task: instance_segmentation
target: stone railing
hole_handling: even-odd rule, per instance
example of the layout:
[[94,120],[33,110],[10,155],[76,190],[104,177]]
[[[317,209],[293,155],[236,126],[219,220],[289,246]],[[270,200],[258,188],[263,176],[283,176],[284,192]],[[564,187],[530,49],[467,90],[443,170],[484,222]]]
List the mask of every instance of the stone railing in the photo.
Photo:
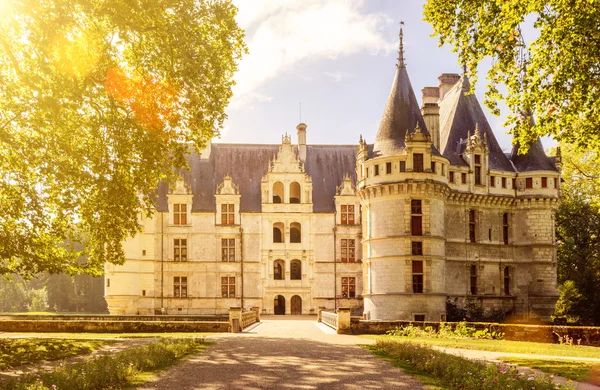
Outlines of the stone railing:
[[257,322],[261,322],[260,321],[259,307],[253,307],[251,311],[243,312],[241,307],[230,307],[229,312],[229,318],[230,332],[236,333],[240,332],[244,329]]
[[242,329],[244,329],[257,322],[257,313],[253,311],[249,311],[241,314],[241,323]]
[[318,317],[318,321],[323,323],[335,329],[338,334],[350,333],[351,329],[350,327],[351,323],[351,308],[340,308],[335,311],[337,312],[329,312],[324,310],[324,308],[319,308]]

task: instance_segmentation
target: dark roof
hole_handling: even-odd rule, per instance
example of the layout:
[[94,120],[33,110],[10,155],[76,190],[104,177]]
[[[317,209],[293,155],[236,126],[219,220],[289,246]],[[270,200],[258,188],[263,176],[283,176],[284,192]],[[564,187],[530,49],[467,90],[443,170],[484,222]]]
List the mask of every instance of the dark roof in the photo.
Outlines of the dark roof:
[[[280,145],[226,144],[213,144],[209,159],[202,159],[196,154],[188,155],[190,170],[180,172],[193,193],[192,212],[214,212],[216,208],[215,195],[217,187],[226,175],[230,175],[234,183],[238,186],[241,196],[239,209],[243,212],[261,212],[261,180],[268,170],[269,162],[276,156]],[[313,193],[313,212],[335,212],[334,197],[336,193],[336,187],[340,185],[347,172],[355,183],[356,145],[307,145],[306,172],[312,177]],[[161,211],[167,211],[167,185],[161,183],[158,190],[157,209]]]
[[557,171],[553,160],[546,155],[539,136],[536,141],[531,144],[526,154],[519,155],[518,153],[520,145],[518,143],[513,146],[510,158],[518,172],[539,171]]
[[406,133],[413,133],[418,122],[423,133],[428,134],[424,121],[407,72],[405,66],[397,66],[396,72],[390,93],[374,144],[374,156],[393,155],[398,154],[405,148],[405,139]]
[[462,81],[455,84],[440,102],[440,147],[444,156],[450,160],[451,165],[463,166],[467,165],[460,155],[465,147],[460,142],[467,140],[469,131],[473,135],[477,123],[482,137],[486,134],[489,151],[489,169],[515,172],[512,165],[500,147],[477,99],[474,94],[466,95],[470,88],[468,77],[463,76]]

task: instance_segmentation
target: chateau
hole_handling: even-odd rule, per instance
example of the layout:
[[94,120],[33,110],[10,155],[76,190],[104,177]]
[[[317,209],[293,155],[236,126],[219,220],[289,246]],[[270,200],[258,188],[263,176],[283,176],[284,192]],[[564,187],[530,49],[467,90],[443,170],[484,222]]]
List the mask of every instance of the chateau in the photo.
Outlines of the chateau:
[[481,303],[487,315],[497,314],[529,319],[549,320],[557,298],[554,210],[560,198],[560,156],[547,158],[539,140],[523,155],[517,155],[518,144],[509,155],[502,151],[475,95],[470,95],[467,75],[441,74],[438,87],[425,87],[419,108],[404,62],[401,47],[394,80],[379,128],[355,145],[307,145],[307,125],[298,124],[296,144],[286,134],[277,145],[231,144],[212,143],[203,153],[189,156],[189,167],[174,186],[159,185],[156,213],[150,218],[142,218],[143,232],[124,243],[127,260],[123,266],[107,265],[105,294],[111,314],[173,314],[202,315],[225,314],[232,306],[257,307],[266,314],[315,314],[318,308],[349,307],[367,319],[445,320],[447,298],[463,304],[469,296]]

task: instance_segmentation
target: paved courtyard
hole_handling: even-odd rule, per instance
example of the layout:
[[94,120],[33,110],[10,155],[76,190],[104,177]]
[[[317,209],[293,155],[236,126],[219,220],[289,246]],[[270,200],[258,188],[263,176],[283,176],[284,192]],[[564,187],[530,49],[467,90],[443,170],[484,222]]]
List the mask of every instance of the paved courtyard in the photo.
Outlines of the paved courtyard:
[[260,323],[245,334],[226,334],[211,336],[208,340],[216,342],[208,350],[181,363],[165,373],[157,381],[144,384],[143,389],[328,389],[424,389],[416,380],[356,344],[372,344],[373,340],[347,335],[338,335],[325,325],[316,323],[316,317],[263,317]]

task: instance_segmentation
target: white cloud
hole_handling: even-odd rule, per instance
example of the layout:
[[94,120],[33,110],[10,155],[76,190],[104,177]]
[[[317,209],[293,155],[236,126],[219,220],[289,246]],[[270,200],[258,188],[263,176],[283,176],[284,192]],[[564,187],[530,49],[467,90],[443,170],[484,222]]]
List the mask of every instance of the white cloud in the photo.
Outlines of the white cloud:
[[351,74],[347,72],[342,72],[339,71],[335,72],[325,72],[325,76],[326,75],[332,78],[337,82],[339,82],[343,80],[344,79],[352,77],[352,74]]
[[233,0],[240,11],[237,17],[239,25],[247,31],[246,42],[251,52],[242,59],[239,70],[235,77],[237,84],[234,88],[234,97],[229,109],[240,108],[265,81],[272,79],[289,70],[302,61],[309,62],[325,59],[332,59],[365,51],[374,54],[381,51],[388,52],[395,50],[396,42],[386,42],[382,35],[382,29],[394,21],[382,13],[363,13],[363,0],[330,0],[326,2],[319,0]]

